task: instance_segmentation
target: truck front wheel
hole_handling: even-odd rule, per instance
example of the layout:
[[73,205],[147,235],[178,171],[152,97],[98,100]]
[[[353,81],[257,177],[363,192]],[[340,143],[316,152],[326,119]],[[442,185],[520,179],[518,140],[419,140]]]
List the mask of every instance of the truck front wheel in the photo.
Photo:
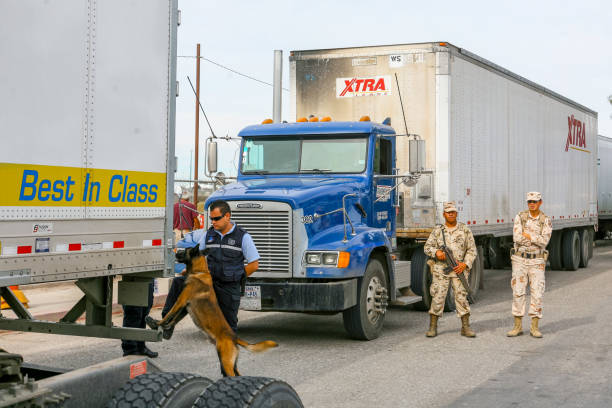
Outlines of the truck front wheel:
[[363,340],[371,340],[377,338],[382,330],[387,305],[388,293],[388,285],[384,268],[381,262],[377,259],[370,259],[364,275],[360,280],[357,291],[358,297],[356,305],[348,309],[343,312],[343,320],[345,329],[352,338]]

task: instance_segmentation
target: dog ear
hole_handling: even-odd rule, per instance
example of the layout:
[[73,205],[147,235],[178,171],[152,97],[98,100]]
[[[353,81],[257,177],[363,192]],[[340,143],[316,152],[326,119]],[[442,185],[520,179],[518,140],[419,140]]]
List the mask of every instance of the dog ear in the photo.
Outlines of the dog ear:
[[209,254],[210,250],[209,248],[205,248],[204,250],[200,251],[201,255],[203,256],[207,256]]
[[189,254],[190,258],[195,258],[199,256],[199,245],[197,245],[189,249]]

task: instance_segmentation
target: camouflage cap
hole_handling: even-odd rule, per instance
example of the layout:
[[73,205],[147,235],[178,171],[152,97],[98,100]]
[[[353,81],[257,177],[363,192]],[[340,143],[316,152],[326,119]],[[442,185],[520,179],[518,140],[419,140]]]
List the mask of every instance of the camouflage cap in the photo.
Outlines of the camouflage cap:
[[457,209],[454,201],[450,201],[448,202],[444,202],[443,207],[443,211],[446,212],[450,212],[454,211],[457,212]]
[[527,196],[527,201],[539,201],[543,198],[542,197],[541,193],[537,192],[528,192],[526,198]]

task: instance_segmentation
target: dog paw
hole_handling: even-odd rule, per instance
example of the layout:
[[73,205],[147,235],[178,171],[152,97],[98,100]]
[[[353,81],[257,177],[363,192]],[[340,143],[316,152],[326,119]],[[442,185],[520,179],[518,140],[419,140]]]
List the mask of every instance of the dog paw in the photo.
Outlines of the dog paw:
[[174,329],[175,328],[166,328],[168,329],[163,329],[162,337],[166,340],[168,340],[172,337]]
[[158,321],[149,316],[146,316],[145,319],[146,324],[152,329],[155,330],[157,330],[159,326],[158,323]]

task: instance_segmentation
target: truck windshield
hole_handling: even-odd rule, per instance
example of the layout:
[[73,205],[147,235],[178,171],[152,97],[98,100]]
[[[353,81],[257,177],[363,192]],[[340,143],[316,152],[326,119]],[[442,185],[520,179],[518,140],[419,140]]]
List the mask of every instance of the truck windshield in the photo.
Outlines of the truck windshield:
[[312,136],[314,137],[288,138],[245,137],[242,154],[241,167],[242,174],[302,174],[325,173],[360,173],[365,170],[367,153],[368,137],[332,137]]

